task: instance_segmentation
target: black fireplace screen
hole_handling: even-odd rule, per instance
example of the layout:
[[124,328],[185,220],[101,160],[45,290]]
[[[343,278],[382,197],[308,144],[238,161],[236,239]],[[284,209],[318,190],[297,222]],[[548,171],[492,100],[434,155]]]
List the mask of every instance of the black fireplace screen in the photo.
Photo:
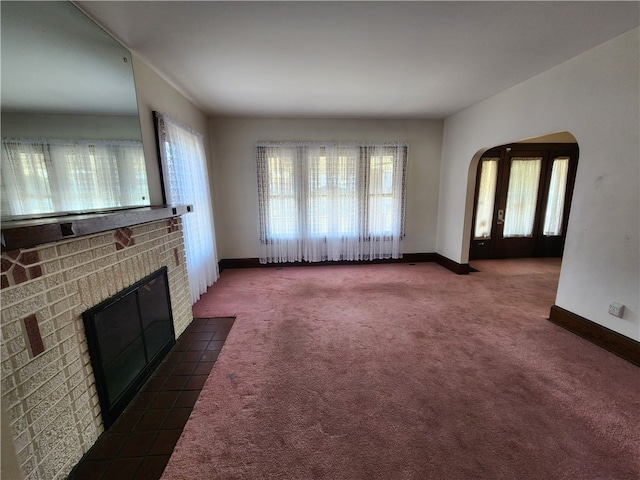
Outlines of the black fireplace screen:
[[111,298],[84,312],[83,317],[88,343],[105,429],[109,427],[124,409],[167,353],[175,343],[175,336],[170,301],[166,266],[158,270]]

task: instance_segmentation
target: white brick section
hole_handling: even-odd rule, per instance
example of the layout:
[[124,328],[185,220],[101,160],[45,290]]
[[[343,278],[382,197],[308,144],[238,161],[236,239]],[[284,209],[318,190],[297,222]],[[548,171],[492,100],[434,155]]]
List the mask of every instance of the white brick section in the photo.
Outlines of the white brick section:
[[[192,316],[181,223],[179,218],[179,230],[169,231],[167,219],[131,227],[135,244],[121,249],[116,249],[115,230],[24,250],[23,252],[37,251],[42,272],[40,277],[4,288],[0,292],[1,313],[0,320],[1,383],[3,399],[6,403],[19,461],[27,479],[65,478],[86,451],[91,447],[103,430],[98,399],[85,336],[82,312],[107,299],[163,266],[167,267],[175,334],[180,335],[192,321]],[[24,319],[34,313],[46,351],[32,359]],[[10,252],[2,252],[3,259],[11,260]]]

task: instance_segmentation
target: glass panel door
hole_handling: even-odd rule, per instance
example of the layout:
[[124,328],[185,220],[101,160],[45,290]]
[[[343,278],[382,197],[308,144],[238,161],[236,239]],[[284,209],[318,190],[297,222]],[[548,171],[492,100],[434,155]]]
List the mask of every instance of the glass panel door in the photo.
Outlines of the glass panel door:
[[542,161],[542,157],[512,157],[507,194],[507,200],[504,218],[503,238],[524,237],[532,237],[533,233]]
[[497,212],[494,226],[495,233],[492,239],[492,246],[491,253],[494,258],[530,257],[535,255],[537,238],[542,210],[540,206],[545,191],[544,182],[546,177],[548,156],[546,152],[531,150],[525,151],[505,151],[506,160],[504,169],[499,175]]

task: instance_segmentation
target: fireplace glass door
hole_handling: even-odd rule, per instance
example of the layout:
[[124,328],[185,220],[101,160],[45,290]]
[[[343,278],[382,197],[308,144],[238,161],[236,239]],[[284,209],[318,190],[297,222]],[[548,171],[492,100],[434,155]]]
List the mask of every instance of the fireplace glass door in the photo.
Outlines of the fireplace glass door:
[[167,277],[167,268],[163,267],[120,293],[84,313],[83,315],[91,359],[105,427],[109,427],[123,410],[167,353],[175,343],[175,338]]
[[135,290],[95,315],[95,327],[97,339],[102,358],[102,367],[104,371],[109,404],[115,404],[125,391],[130,383],[143,372],[147,364],[142,331],[138,314],[136,294]]

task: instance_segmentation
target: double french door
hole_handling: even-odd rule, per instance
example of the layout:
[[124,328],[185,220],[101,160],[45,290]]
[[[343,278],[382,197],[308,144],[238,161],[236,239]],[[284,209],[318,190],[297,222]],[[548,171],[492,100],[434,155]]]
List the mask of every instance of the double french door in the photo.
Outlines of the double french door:
[[470,259],[528,257],[555,257],[562,256],[570,206],[577,165],[577,144],[513,144],[488,151],[479,162],[475,198]]

